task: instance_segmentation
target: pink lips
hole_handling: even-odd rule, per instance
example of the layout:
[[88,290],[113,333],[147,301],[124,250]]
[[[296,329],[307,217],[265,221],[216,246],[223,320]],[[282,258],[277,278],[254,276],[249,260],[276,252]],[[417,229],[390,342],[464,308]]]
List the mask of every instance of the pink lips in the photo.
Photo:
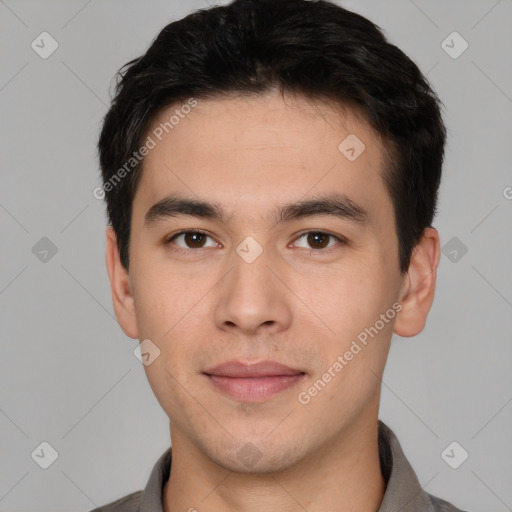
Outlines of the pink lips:
[[272,361],[266,361],[258,363],[249,364],[238,361],[231,361],[221,364],[204,372],[214,387],[240,401],[253,402],[260,402],[265,400],[277,393],[295,385],[304,378],[306,372]]

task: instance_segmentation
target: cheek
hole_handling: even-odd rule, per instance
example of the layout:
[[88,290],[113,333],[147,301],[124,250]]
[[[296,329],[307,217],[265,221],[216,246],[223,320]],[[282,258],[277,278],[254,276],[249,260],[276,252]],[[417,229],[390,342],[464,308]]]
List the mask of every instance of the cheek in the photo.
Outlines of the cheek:
[[192,310],[199,299],[197,297],[200,293],[200,287],[192,285],[191,281],[178,272],[172,271],[169,266],[147,263],[135,268],[133,281],[135,290],[134,299],[137,320],[140,336],[158,339],[165,337],[177,326],[182,318],[186,318],[187,314]]
[[295,280],[292,286],[297,292],[297,296],[305,298],[305,302],[316,316],[321,319],[333,336],[346,339],[357,334],[359,330],[373,323],[391,304],[387,305],[391,298],[389,284],[384,280],[385,272],[381,261],[375,257],[370,258],[360,258],[358,262],[353,261],[337,268],[330,269],[322,275],[316,274],[313,278],[307,277]]
[[[384,272],[377,259],[373,266],[368,267],[373,271],[348,271],[344,274],[340,273],[335,280],[330,280],[331,291],[321,298],[321,288],[316,288],[316,295],[310,295],[310,300],[315,312],[330,329],[323,329],[321,349],[324,368],[316,368],[322,374],[330,368],[332,373],[336,373],[335,384],[330,388],[332,392],[341,384],[349,394],[356,396],[367,386],[366,392],[370,392],[379,381],[375,375],[381,375],[386,361],[396,312],[392,307],[395,301],[392,284],[384,277],[390,273]],[[337,370],[331,367],[337,362]],[[337,360],[341,355],[342,361]],[[328,399],[335,399],[334,395]]]
[[[211,285],[208,280],[198,278],[191,279],[182,273],[171,270],[169,265],[143,265],[139,271],[134,272],[135,296],[135,308],[139,333],[141,340],[148,338],[156,344],[160,351],[159,361],[162,367],[158,372],[165,373],[164,368],[177,377],[183,373],[184,368],[191,365],[201,347],[197,346],[201,339],[199,328],[205,325],[205,316],[207,312],[208,304],[205,298]],[[150,377],[153,369],[151,364],[148,375]]]

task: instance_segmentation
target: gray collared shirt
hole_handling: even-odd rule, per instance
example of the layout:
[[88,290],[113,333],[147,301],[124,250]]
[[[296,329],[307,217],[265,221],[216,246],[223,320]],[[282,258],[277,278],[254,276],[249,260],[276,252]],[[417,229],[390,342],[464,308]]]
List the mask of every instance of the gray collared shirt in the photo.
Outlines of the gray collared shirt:
[[[451,504],[424,491],[420,485],[415,473],[404,454],[398,440],[392,430],[379,420],[379,452],[381,468],[386,485],[385,495],[377,512],[464,512]],[[147,484],[144,490],[133,493],[102,507],[95,509],[90,512],[163,512],[162,503],[163,489],[169,477],[171,468],[171,448],[169,448],[160,457],[153,468]]]

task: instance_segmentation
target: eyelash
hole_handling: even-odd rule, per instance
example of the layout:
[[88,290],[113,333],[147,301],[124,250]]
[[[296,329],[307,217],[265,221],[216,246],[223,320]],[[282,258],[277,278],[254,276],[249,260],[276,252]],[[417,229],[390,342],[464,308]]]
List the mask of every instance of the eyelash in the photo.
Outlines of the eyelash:
[[[343,245],[347,244],[348,242],[345,238],[337,235],[334,235],[328,232],[316,230],[312,230],[301,233],[294,240],[298,240],[306,235],[311,234],[317,234],[324,235],[330,237],[334,239]],[[174,239],[181,235],[186,234],[197,234],[204,235],[210,238],[212,237],[209,234],[203,231],[199,230],[186,230],[178,232],[164,240],[164,245],[170,245]],[[188,254],[191,252],[193,252],[203,248],[192,249],[194,248],[187,249],[180,247],[174,247],[172,250],[179,253],[183,253]],[[310,249],[309,252],[311,254],[317,252],[329,253],[333,250],[337,248],[337,246],[333,246],[326,249]]]

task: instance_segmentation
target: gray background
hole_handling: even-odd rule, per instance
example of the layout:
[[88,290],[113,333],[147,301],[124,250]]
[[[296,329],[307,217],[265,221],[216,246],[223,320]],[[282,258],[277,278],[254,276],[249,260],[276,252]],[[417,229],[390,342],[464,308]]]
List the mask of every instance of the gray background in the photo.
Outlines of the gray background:
[[[126,337],[115,320],[104,261],[104,205],[92,195],[100,182],[95,148],[101,119],[106,112],[113,75],[126,61],[141,54],[165,24],[207,4],[203,1],[26,1],[0,0],[0,115],[2,130],[0,209],[1,236],[0,267],[0,318],[2,333],[0,367],[0,511],[86,511],[145,486],[152,465],[169,444],[168,420],[151,392],[141,364],[132,354],[137,342]],[[512,172],[512,30],[512,0],[472,1],[343,1],[343,5],[374,20],[423,69],[444,102],[449,141],[436,225],[445,247],[439,269],[436,299],[425,330],[417,338],[394,338],[384,379],[380,417],[395,431],[424,488],[467,510],[512,511],[512,264]],[[440,454],[454,440],[470,454],[458,469],[450,468]],[[59,453],[50,468],[42,470],[30,455],[45,440]],[[44,30],[60,44],[53,54],[44,60],[30,46]],[[457,59],[447,54],[441,43],[456,30],[470,45]],[[461,50],[462,39],[447,39],[452,54]],[[45,236],[57,247],[57,254],[40,252],[48,245]],[[463,453],[456,447],[453,460]]]

